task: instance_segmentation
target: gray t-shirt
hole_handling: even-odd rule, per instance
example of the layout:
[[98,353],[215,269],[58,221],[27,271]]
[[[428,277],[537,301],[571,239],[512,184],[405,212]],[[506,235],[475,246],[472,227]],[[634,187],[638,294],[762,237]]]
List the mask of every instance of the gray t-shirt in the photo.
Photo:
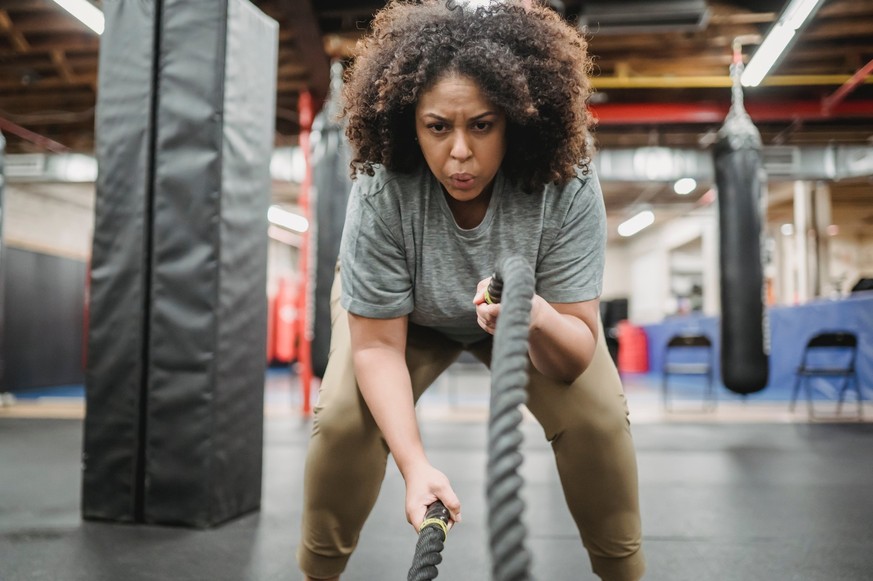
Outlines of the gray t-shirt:
[[600,186],[592,168],[588,176],[580,174],[562,187],[548,185],[542,194],[524,194],[498,172],[488,210],[480,225],[468,230],[457,225],[438,181],[427,168],[412,174],[395,173],[377,166],[375,176],[359,175],[354,182],[348,205],[340,251],[343,308],[354,314],[374,318],[390,318],[408,315],[410,322],[437,330],[465,345],[489,336],[477,324],[473,298],[479,281],[492,275],[498,261],[509,255],[522,255],[535,270],[537,295],[552,303],[567,303],[596,299],[601,293],[606,233],[605,211]]

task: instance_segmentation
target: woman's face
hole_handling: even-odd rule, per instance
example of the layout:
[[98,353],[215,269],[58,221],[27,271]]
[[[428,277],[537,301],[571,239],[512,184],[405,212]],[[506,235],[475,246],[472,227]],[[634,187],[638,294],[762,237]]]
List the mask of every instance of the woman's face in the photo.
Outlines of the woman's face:
[[506,150],[505,138],[506,122],[504,114],[486,98],[475,81],[465,76],[450,73],[439,80],[419,98],[415,113],[416,132],[419,144],[429,168],[452,198],[461,202],[474,200],[484,192],[489,192]]

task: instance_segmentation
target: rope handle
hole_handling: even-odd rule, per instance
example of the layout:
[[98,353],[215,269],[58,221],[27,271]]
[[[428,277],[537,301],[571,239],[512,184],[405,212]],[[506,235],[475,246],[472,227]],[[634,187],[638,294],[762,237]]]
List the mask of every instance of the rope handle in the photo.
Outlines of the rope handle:
[[448,530],[448,523],[450,519],[449,511],[441,501],[438,500],[428,506],[425,517],[419,528],[419,533],[429,526],[435,526],[442,530],[443,536],[443,541],[447,540]]
[[500,303],[502,294],[503,285],[503,281],[499,273],[495,272],[492,277],[487,289],[485,290],[484,295],[485,302],[488,304],[495,304]]

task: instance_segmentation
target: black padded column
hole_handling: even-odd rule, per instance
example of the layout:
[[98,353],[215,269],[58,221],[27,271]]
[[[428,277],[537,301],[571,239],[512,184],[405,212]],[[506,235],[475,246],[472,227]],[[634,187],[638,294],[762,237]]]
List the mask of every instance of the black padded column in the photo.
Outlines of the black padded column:
[[86,415],[84,423],[82,517],[127,522],[142,520],[143,455],[145,378],[148,366],[146,350],[151,227],[153,120],[156,92],[154,80],[154,50],[158,33],[159,5],[154,2],[111,1],[102,5],[107,25],[101,39],[95,132],[99,171],[96,185],[95,218],[91,265],[88,348],[86,371]]
[[[259,508],[261,488],[263,401],[266,325],[266,215],[270,194],[269,166],[274,130],[277,25],[244,0],[216,0],[194,3],[178,0],[164,0],[137,14],[139,31],[152,25],[155,32],[147,68],[154,97],[149,122],[141,216],[142,246],[124,256],[104,257],[108,262],[139,266],[140,311],[133,316],[142,367],[125,398],[135,403],[120,410],[102,403],[116,396],[112,374],[97,373],[107,364],[100,342],[92,339],[90,349],[83,514],[87,517],[207,527]],[[136,437],[117,445],[89,427],[105,423],[135,426]],[[123,76],[104,79],[103,61],[120,56],[102,39],[101,91],[131,82]],[[100,511],[106,496],[120,495],[133,511]],[[126,162],[106,153],[111,164],[101,158],[101,171],[111,174],[127,172]],[[108,474],[111,458],[122,459],[133,468],[120,476]],[[131,13],[117,7],[107,13],[107,31],[114,28],[113,14],[132,22]],[[122,194],[115,189],[98,187],[98,199],[114,200]],[[109,332],[98,320],[92,318],[92,337]],[[92,289],[92,311],[118,309],[98,302]],[[129,357],[138,350],[127,346],[121,356]],[[95,236],[95,261],[99,241],[110,235]]]

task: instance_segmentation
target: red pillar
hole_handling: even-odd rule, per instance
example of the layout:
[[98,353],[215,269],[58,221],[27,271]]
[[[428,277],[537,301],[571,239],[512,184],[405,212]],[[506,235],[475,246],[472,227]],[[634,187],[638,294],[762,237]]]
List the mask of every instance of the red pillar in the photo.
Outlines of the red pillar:
[[[311,245],[311,227],[303,235],[300,259],[300,286],[298,294],[298,333],[299,347],[297,351],[302,393],[302,413],[308,416],[311,412],[311,390],[312,382],[311,341],[313,336],[311,307],[314,302],[309,298],[312,290],[310,283],[309,264]],[[312,96],[308,91],[300,94],[298,103],[300,127],[299,142],[305,161],[305,174],[298,202],[302,215],[312,224],[309,198],[312,180],[310,137],[311,128],[315,112]]]

